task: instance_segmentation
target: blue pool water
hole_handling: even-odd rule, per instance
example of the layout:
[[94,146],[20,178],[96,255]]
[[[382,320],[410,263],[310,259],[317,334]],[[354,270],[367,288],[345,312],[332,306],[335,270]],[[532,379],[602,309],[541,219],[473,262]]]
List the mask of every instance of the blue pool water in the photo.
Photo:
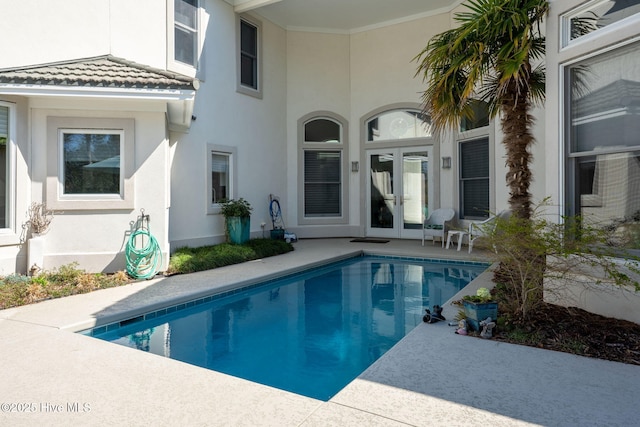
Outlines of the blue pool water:
[[369,366],[421,322],[425,308],[443,304],[486,268],[485,264],[429,262],[417,259],[366,256],[349,259],[246,289],[234,294],[189,306],[182,304],[180,310],[166,309],[171,314],[142,316],[138,322],[124,322],[92,330],[91,334],[99,338],[321,400],[328,400]]

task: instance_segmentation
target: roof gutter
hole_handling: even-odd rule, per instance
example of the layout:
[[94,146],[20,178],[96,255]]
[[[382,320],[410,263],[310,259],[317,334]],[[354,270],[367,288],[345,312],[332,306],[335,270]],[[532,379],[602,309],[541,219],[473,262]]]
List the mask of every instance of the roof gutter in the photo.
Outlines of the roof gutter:
[[124,99],[131,100],[148,100],[165,102],[169,131],[188,133],[191,125],[196,91],[200,84],[196,79],[193,83],[194,89],[160,89],[126,88],[90,87],[80,87],[60,86],[17,84],[0,84],[0,94],[13,95],[29,97],[53,97],[76,98]]

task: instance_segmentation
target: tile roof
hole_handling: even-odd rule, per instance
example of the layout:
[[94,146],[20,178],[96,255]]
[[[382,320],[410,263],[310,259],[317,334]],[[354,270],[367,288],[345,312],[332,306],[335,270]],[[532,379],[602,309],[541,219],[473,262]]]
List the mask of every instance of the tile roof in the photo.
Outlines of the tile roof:
[[161,90],[165,89],[190,90],[197,90],[197,80],[186,76],[161,70],[109,55],[90,58],[6,69],[0,69],[0,84],[59,86],[82,88],[124,88]]

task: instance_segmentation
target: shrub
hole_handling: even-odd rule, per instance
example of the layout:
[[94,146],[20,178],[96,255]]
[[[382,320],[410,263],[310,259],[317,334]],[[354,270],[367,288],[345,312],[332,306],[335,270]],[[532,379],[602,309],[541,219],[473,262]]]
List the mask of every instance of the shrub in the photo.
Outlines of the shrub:
[[36,276],[31,277],[23,275],[13,274],[0,279],[0,309],[23,305],[38,302],[43,300],[90,292],[95,290],[118,286],[131,282],[130,278],[122,271],[112,274],[99,274],[87,273],[77,268],[77,263],[71,263],[49,272],[42,272]]
[[[124,285],[133,281],[124,271],[119,271],[113,274],[88,273],[78,268],[78,263],[72,263],[51,271],[46,271],[32,277],[16,274],[0,278],[0,309],[8,308],[33,303],[48,299],[90,292],[95,290]],[[197,248],[180,248],[171,258],[168,273],[187,273],[205,270],[285,253],[293,250],[293,246],[285,241],[266,239],[254,239],[243,245],[224,244]]]
[[289,243],[279,240],[267,239],[253,239],[241,245],[225,243],[216,245],[193,248],[184,247],[177,249],[175,253],[171,257],[167,274],[190,273],[239,263],[271,256],[282,254],[293,250],[293,246]]
[[[556,223],[546,219],[540,209],[548,203],[547,199],[535,209],[531,219],[525,219],[512,216],[507,219],[498,219],[494,232],[489,237],[489,244],[495,248],[495,259],[500,263],[494,274],[494,279],[502,313],[510,317],[510,321],[525,323],[530,315],[543,303],[543,285],[545,277],[557,279],[570,280],[569,274],[578,268],[586,266],[602,271],[605,278],[620,286],[632,286],[639,290],[640,284],[630,276],[639,274],[638,258],[617,248],[606,245],[611,241],[610,230],[587,225],[578,217],[565,217],[562,223]],[[615,258],[628,260],[622,266]],[[625,273],[625,269],[633,274]]]

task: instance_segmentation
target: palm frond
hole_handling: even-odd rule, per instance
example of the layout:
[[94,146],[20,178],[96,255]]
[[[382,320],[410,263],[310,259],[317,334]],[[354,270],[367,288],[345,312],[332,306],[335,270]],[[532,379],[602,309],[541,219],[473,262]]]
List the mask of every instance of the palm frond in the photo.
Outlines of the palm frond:
[[[453,16],[457,27],[435,36],[415,59],[419,64],[417,74],[421,74],[426,85],[422,98],[424,111],[431,116],[433,129],[439,132],[447,128],[458,128],[461,118],[471,118],[474,99],[479,99],[487,103],[490,117],[495,118],[500,112],[504,112],[502,123],[508,155],[517,152],[510,149],[510,144],[521,144],[523,140],[520,136],[523,129],[529,134],[532,123],[528,110],[532,104],[545,101],[544,67],[532,65],[543,61],[545,50],[545,41],[542,25],[549,8],[547,0],[467,0],[464,11]],[[519,176],[524,178],[510,181],[510,202],[514,200],[514,206],[529,206],[528,181],[530,176],[528,161],[510,161],[516,171],[509,166],[511,176]],[[525,214],[528,208],[518,210]],[[525,144],[531,142],[527,136]]]

